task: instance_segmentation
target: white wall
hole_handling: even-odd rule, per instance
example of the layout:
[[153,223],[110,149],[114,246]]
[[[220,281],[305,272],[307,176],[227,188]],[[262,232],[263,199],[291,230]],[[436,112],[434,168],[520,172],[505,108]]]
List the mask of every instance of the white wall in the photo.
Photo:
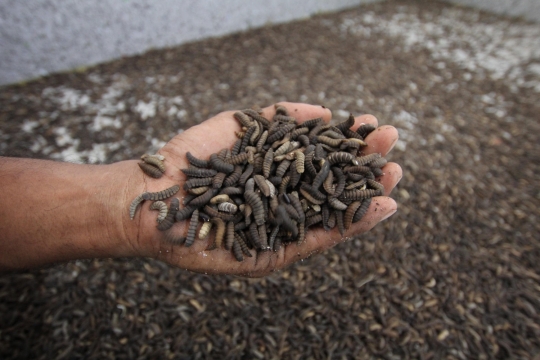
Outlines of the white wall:
[[538,22],[540,21],[540,0],[445,0],[445,1],[479,8],[483,10],[506,15],[518,17],[522,17],[528,20]]
[[375,0],[304,0],[300,1],[282,0],[110,0],[0,0],[0,84],[12,83],[50,73],[94,64],[127,55],[138,54],[150,49],[172,46],[207,37],[226,34],[264,25],[268,23],[278,23],[307,17],[318,12],[335,11]]

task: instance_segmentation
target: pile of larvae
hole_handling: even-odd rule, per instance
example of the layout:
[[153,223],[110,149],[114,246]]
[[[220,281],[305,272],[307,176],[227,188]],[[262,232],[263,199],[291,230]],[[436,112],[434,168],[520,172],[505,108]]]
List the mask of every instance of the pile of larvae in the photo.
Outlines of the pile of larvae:
[[[145,192],[132,201],[129,214],[133,220],[138,204],[145,200],[154,201],[149,209],[160,211],[157,220],[159,230],[168,231],[175,222],[190,219],[187,236],[179,238],[165,236],[168,241],[176,245],[192,246],[197,237],[204,240],[215,227],[215,236],[206,250],[211,250],[222,247],[233,252],[234,257],[241,262],[245,256],[252,256],[250,249],[258,251],[277,250],[291,242],[302,243],[309,228],[320,224],[327,231],[337,226],[342,235],[355,222],[361,220],[370,205],[372,197],[382,195],[385,189],[375,179],[383,174],[381,168],[388,162],[379,154],[363,155],[362,151],[367,145],[363,139],[376,128],[369,124],[361,125],[355,132],[350,129],[354,123],[354,118],[351,114],[348,119],[336,125],[331,125],[318,118],[299,123],[282,106],[276,105],[276,114],[271,121],[262,116],[260,112],[250,109],[237,112],[233,115],[243,129],[236,133],[238,139],[232,147],[211,155],[209,159],[199,159],[187,152],[186,156],[191,166],[181,171],[188,177],[182,188],[187,192],[180,210],[180,199],[172,197],[181,189],[178,184],[159,192]],[[164,172],[163,157],[159,155],[143,155],[139,166],[148,175],[158,179]],[[161,200],[171,198],[169,206]]]

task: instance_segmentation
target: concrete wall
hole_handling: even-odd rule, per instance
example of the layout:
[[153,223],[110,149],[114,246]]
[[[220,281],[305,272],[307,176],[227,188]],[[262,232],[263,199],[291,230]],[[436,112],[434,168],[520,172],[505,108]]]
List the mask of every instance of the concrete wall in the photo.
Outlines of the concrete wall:
[[12,0],[0,0],[0,84],[12,83],[50,73],[95,64],[123,56],[141,53],[150,49],[173,46],[207,37],[222,35],[264,25],[268,23],[278,23],[306,17],[318,12],[335,11],[375,0],[304,0],[300,1],[278,0],[158,0],[34,0],[30,1]]
[[540,21],[540,0],[446,0],[444,1],[475,7],[492,12],[511,16],[522,17],[528,20],[538,22]]

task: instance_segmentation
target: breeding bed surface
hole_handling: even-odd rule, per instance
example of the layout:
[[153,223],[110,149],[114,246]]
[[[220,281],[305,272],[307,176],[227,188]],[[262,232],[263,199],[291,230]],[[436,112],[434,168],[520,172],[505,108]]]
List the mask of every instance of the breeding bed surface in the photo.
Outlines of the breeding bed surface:
[[0,88],[0,150],[2,155],[58,159],[76,162],[114,162],[152,152],[177,133],[221,111],[270,104],[285,100],[322,104],[334,110],[334,118],[345,119],[349,112],[375,114],[381,123],[397,127],[402,138],[388,158],[402,165],[404,176],[393,194],[399,205],[398,213],[366,234],[263,279],[197,275],[150,259],[78,261],[52,268],[0,276],[0,355],[3,359],[98,358],[353,358],[529,358],[540,351],[540,181],[540,56],[540,25],[438,3],[387,2],[195,43],[103,64],[81,72],[55,75],[27,84]]

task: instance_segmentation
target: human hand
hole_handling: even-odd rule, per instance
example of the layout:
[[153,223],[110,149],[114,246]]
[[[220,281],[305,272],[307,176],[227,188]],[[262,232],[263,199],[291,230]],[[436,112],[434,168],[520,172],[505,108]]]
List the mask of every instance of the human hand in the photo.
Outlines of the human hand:
[[[275,252],[271,251],[259,252],[251,251],[254,256],[245,258],[243,262],[238,262],[230,251],[223,249],[206,250],[213,235],[203,240],[196,239],[195,243],[190,247],[172,245],[165,241],[166,234],[156,229],[156,214],[148,209],[149,205],[146,201],[138,211],[135,220],[138,224],[136,233],[129,237],[140,255],[154,257],[174,265],[191,271],[217,274],[236,274],[255,277],[266,275],[273,271],[281,269],[294,262],[325,250],[350,237],[368,231],[381,221],[393,214],[397,208],[395,201],[387,196],[403,176],[400,166],[394,163],[387,163],[383,169],[384,175],[378,179],[384,186],[386,194],[374,198],[367,213],[360,222],[353,224],[342,238],[337,229],[326,231],[320,227],[308,229],[304,242],[300,244],[292,243]],[[179,170],[188,167],[186,151],[201,159],[207,159],[213,154],[224,148],[230,148],[236,139],[234,132],[240,130],[240,126],[233,116],[234,111],[220,113],[212,118],[177,135],[158,152],[165,157],[166,172],[159,181],[145,176],[146,187],[144,191],[159,191],[176,184],[180,185],[181,189],[175,196],[179,198],[181,203],[186,194],[182,188],[187,177]],[[362,151],[366,154],[380,153],[384,156],[392,149],[398,138],[397,130],[391,126],[383,126],[370,133],[366,139],[369,146]],[[279,103],[286,107],[290,115],[300,122],[321,116],[327,123],[331,118],[331,111],[320,106],[292,103]],[[377,119],[370,115],[356,117],[353,131],[363,123],[369,123],[377,126]],[[168,231],[179,236],[186,233],[188,221],[178,222]],[[274,105],[263,109],[263,115],[270,120],[275,113]]]

